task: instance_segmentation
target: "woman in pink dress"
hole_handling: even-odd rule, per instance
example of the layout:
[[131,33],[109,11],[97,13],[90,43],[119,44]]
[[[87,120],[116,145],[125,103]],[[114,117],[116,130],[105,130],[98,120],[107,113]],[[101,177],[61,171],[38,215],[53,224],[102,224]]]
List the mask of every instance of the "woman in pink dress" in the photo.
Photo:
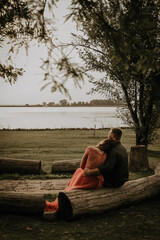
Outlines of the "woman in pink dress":
[[[91,146],[87,147],[80,164],[80,168],[77,169],[73,175],[67,186],[65,190],[66,191],[77,189],[96,189],[102,187],[103,183],[104,180],[102,175],[96,176],[84,176],[84,170],[85,168],[92,169],[96,168],[101,165],[106,161],[107,161],[107,154],[110,150],[114,144],[114,140],[108,138],[103,140],[95,146]],[[50,202],[46,201],[46,206],[44,210],[44,212],[49,211],[58,211],[58,199],[56,198],[55,202]]]

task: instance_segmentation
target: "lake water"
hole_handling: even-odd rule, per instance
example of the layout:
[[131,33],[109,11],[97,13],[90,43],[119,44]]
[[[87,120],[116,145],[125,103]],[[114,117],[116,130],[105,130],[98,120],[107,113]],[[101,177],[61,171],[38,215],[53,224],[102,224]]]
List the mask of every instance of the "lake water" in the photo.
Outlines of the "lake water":
[[0,129],[45,129],[49,128],[50,129],[73,128],[102,128],[121,127],[126,126],[121,120],[121,119],[117,117],[116,107],[0,107]]

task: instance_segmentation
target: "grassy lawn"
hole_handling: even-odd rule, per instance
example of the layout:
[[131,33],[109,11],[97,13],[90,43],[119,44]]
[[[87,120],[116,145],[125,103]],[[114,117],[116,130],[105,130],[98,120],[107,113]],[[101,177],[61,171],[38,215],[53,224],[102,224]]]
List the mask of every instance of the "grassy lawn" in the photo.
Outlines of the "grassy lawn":
[[[96,130],[94,135],[94,130],[79,130],[65,129],[63,130],[49,130],[41,131],[43,130],[29,131],[18,131],[0,130],[0,157],[10,157],[20,159],[30,159],[41,160],[42,164],[42,170],[48,173],[47,177],[53,178],[53,175],[49,175],[51,171],[52,162],[57,160],[74,159],[81,159],[85,150],[88,145],[96,145],[98,142],[107,137],[109,129],[104,129]],[[149,158],[150,166],[153,170],[158,162],[160,158],[160,140],[158,139],[154,144],[149,146]],[[132,129],[123,129],[122,143],[126,148],[129,154],[131,146],[135,146],[135,134]],[[141,172],[137,175],[130,173],[130,179],[136,178],[141,176]],[[44,176],[39,176],[39,178],[44,178]],[[31,176],[36,178],[38,176]],[[1,178],[4,176],[0,176]]]
[[[44,221],[41,216],[33,216],[11,215],[0,214],[0,240],[51,240],[49,239],[59,240],[63,239],[70,240],[93,240],[99,238],[110,240],[130,240],[134,239],[141,240],[159,240],[160,205],[159,199],[155,198],[138,204],[103,213],[98,215],[82,217],[73,222],[67,222],[63,221],[51,223]],[[96,130],[94,137],[94,130],[79,130],[63,129],[65,130],[25,131],[18,131],[0,130],[0,157],[10,157],[20,159],[36,159],[42,161],[42,169],[48,174],[46,175],[38,176],[38,178],[46,178],[63,177],[61,176],[50,175],[52,162],[56,160],[73,159],[81,158],[87,145],[94,145],[107,136],[109,130]],[[130,173],[130,180],[152,174],[153,170],[160,160],[160,138],[154,144],[149,146],[149,161],[151,170],[146,173]],[[135,133],[130,129],[123,129],[122,143],[126,148],[129,154],[130,150],[130,147],[135,145]],[[0,175],[0,179],[9,178],[37,178],[37,176]]]

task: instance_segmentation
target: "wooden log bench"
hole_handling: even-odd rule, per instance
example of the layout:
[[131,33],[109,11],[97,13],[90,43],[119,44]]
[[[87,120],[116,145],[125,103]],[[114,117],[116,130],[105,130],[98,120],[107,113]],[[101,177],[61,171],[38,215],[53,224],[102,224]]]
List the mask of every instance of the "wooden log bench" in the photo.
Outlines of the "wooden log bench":
[[41,167],[41,161],[37,160],[33,160],[21,159],[10,158],[0,157],[0,174],[5,173],[11,173],[28,174],[40,174],[42,170]]
[[54,173],[66,173],[64,172],[72,173],[76,171],[76,169],[80,167],[80,165],[81,159],[74,159],[70,160],[66,160],[54,161],[52,164],[51,172]]
[[[44,214],[44,219],[51,221],[58,219],[65,219],[67,220],[81,215],[90,214],[94,214],[103,212],[108,210],[117,208],[122,206],[134,204],[143,200],[157,196],[160,192],[160,164],[156,170],[154,175],[126,182],[121,188],[115,188],[117,189],[109,188],[102,188],[95,190],[87,190],[61,191],[58,194],[59,207],[59,211],[55,214],[49,211]],[[0,212],[8,212],[36,214],[42,214],[45,206],[45,202],[46,196],[43,194],[29,193],[13,193],[0,191]],[[52,196],[52,201],[57,197],[57,193]]]
[[45,204],[45,198],[49,201],[53,201],[55,199],[59,192],[64,190],[69,180],[69,179],[52,179],[47,180],[0,180],[0,212],[6,213],[10,213],[35,214],[40,214],[42,215],[44,210]]
[[45,205],[45,201],[44,194],[36,194],[30,193],[32,194],[26,193],[16,193],[4,192],[0,192],[0,212],[3,213],[29,214],[34,215],[42,215]]
[[44,214],[44,219],[51,221],[57,218],[68,219],[74,218],[80,215],[100,213],[108,210],[127,205],[135,204],[136,203],[155,196],[160,193],[160,164],[156,170],[154,175],[134,180],[126,182],[122,187],[113,189],[114,188],[102,188],[95,190],[79,190],[69,191],[65,192],[63,191],[58,194],[59,212],[55,214],[49,211]]

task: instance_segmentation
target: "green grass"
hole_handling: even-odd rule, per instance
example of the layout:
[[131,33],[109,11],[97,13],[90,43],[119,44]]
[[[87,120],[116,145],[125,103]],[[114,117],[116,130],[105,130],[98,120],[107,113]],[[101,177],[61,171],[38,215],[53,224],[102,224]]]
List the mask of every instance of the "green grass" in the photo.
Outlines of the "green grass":
[[127,207],[122,208],[108,212],[102,214],[82,217],[72,222],[58,221],[60,222],[46,222],[42,220],[42,217],[33,216],[11,215],[0,215],[0,232],[1,240],[85,240],[95,240],[99,239],[114,240],[159,240],[159,233],[160,211],[160,205],[158,199],[153,199],[145,202]]
[[[160,205],[159,198],[144,201],[144,202],[110,211],[100,214],[89,216],[83,216],[75,221],[71,222],[60,221],[58,222],[45,222],[41,216],[12,215],[12,214],[5,215],[0,213],[0,240],[85,240],[92,240],[100,238],[110,240],[159,240]],[[4,130],[0,131],[0,157],[8,157],[26,159],[37,159],[42,161],[42,168],[48,174],[38,176],[34,175],[30,176],[21,176],[17,174],[5,174],[0,176],[1,178],[12,179],[28,178],[33,179],[59,178],[64,177],[71,177],[71,175],[56,175],[50,174],[52,162],[56,160],[81,158],[87,145],[94,145],[107,136],[109,130],[97,130],[94,138],[94,130],[73,130],[69,129],[67,130],[26,131],[14,131]],[[149,161],[151,170],[145,173],[144,172],[136,173],[130,173],[130,179],[134,179],[153,174],[153,170],[160,160],[160,140],[158,139],[154,144],[149,146]],[[130,151],[130,147],[135,145],[135,133],[130,129],[124,129],[123,133],[122,143],[126,148],[129,154]]]
[[[108,129],[102,130],[104,129],[96,130],[94,137],[94,130],[84,130],[86,129],[79,130],[65,129],[63,130],[41,130],[31,131],[23,130],[19,131],[1,130],[0,133],[0,157],[5,157],[21,159],[41,160],[42,166],[43,171],[47,173],[47,176],[39,176],[40,179],[49,178],[53,178],[54,176],[50,174],[51,170],[52,162],[58,160],[77,159],[81,159],[85,150],[88,145],[95,145],[104,138],[106,138],[108,133]],[[150,166],[153,170],[158,162],[160,158],[160,142],[158,139],[154,144],[149,146],[149,158]],[[128,154],[130,151],[130,147],[135,145],[135,134],[132,129],[123,129],[122,144],[127,148]],[[130,177],[135,179],[141,175],[141,173],[137,176],[131,173]],[[39,178],[33,175],[34,176],[24,176],[24,178]],[[0,177],[8,178],[12,176],[5,175]],[[14,178],[21,178],[17,174]],[[145,174],[150,174],[153,172],[151,171]],[[56,175],[55,178],[60,177]]]

